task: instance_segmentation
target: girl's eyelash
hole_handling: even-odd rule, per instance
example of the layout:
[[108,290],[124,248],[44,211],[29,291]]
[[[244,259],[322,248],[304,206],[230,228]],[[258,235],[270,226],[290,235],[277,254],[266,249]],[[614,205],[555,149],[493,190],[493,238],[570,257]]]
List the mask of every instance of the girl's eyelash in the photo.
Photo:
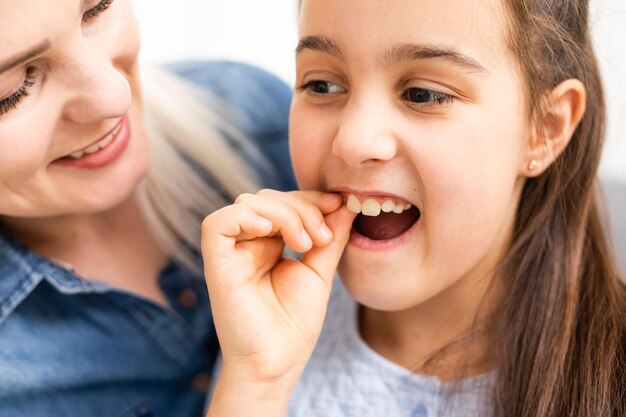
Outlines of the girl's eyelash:
[[106,10],[107,10],[114,0],[101,0],[97,5],[90,9],[86,11],[83,15],[83,22],[87,22],[93,19]]
[[[425,108],[432,107],[438,105],[450,104],[456,99],[448,94],[422,88],[413,87],[405,90],[402,95],[402,99],[410,103],[414,106]],[[340,89],[343,88],[333,82],[322,80],[311,80],[298,87],[298,90],[302,92],[306,91],[315,96],[325,96],[339,91],[332,91],[334,86]]]
[[299,91],[303,92],[308,90],[311,94],[320,96],[329,94],[338,93],[331,91],[333,86],[341,88],[338,84],[328,81],[322,80],[312,80],[305,83],[298,87]]
[[455,100],[453,96],[443,93],[422,88],[413,87],[408,89],[403,92],[402,97],[404,100],[409,102],[414,105],[418,105],[421,107],[431,107],[436,105],[451,104]]
[[16,108],[23,98],[29,95],[30,88],[35,84],[36,78],[32,70],[27,70],[24,81],[21,87],[14,93],[10,96],[0,101],[0,116]]

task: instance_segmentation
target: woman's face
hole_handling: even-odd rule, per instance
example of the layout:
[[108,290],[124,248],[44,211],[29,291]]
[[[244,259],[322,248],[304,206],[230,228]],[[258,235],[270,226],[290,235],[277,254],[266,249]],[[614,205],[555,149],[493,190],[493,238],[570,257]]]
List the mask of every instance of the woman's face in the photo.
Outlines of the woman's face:
[[136,62],[139,49],[138,29],[129,0],[21,0],[0,2],[0,133],[0,216],[41,217],[93,213],[110,208],[123,201],[131,192],[147,170],[148,152],[143,126]]
[[291,153],[300,187],[342,192],[349,204],[372,214],[389,211],[377,216],[358,216],[340,266],[340,275],[352,295],[364,305],[383,310],[398,310],[421,304],[449,290],[471,291],[480,280],[488,277],[510,238],[520,191],[527,173],[529,133],[522,85],[514,57],[506,45],[502,6],[495,0],[306,0],[302,2],[295,92],[291,116]]

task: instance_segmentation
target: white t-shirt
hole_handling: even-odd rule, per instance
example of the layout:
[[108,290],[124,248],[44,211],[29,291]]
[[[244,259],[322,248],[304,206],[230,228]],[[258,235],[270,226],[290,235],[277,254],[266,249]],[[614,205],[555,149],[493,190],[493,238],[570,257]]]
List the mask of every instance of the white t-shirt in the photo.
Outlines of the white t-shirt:
[[479,417],[489,416],[483,407],[493,380],[493,373],[485,374],[465,379],[454,384],[441,382],[437,377],[420,375],[390,361],[372,350],[360,337],[357,317],[358,305],[351,297],[339,279],[336,278],[324,326],[317,345],[290,402],[287,417],[296,417]]

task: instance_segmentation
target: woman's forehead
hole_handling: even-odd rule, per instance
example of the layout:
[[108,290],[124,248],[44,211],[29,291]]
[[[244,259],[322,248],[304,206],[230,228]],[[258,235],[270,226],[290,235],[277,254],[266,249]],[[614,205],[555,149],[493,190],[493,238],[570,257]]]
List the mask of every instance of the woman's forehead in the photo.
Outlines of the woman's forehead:
[[2,47],[0,51],[0,60],[7,57],[5,55],[17,52],[59,35],[63,30],[67,30],[71,23],[79,22],[84,11],[84,0],[56,0],[52,1],[38,0],[22,0],[16,1],[0,0],[0,43]]

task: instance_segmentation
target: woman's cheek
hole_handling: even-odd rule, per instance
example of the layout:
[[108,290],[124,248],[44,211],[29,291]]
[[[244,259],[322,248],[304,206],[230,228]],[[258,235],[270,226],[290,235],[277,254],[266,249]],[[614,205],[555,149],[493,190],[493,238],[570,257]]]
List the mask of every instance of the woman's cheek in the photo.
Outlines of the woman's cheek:
[[[21,130],[9,132],[5,132],[5,129],[0,130],[0,183],[11,180],[9,178],[24,178],[28,175],[31,175],[45,165],[47,152],[47,141],[42,138],[38,139],[37,133],[23,128]],[[19,137],[13,132],[19,132]]]
[[140,49],[140,34],[139,25],[132,7],[130,1],[124,0],[119,3],[119,7],[116,14],[112,18],[115,24],[110,30],[110,44],[113,49],[113,57],[115,64],[127,72],[134,66],[137,60]]

